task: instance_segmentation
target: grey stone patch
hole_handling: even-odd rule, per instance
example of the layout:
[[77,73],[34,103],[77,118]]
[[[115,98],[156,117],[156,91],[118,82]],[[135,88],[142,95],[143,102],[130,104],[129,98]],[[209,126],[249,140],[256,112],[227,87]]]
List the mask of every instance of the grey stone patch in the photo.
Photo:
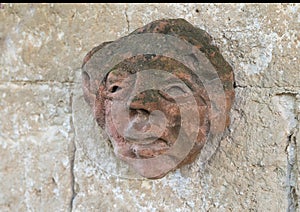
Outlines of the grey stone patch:
[[115,157],[112,147],[110,146],[108,138],[104,131],[98,126],[93,116],[93,112],[83,97],[83,93],[81,85],[81,70],[77,70],[77,77],[74,91],[73,104],[73,121],[75,130],[76,138],[76,142],[81,148],[85,154],[86,158],[88,159],[97,166],[100,172],[104,172],[109,175],[116,177],[133,179],[142,178],[142,177],[135,173],[135,171],[125,163],[119,159]]

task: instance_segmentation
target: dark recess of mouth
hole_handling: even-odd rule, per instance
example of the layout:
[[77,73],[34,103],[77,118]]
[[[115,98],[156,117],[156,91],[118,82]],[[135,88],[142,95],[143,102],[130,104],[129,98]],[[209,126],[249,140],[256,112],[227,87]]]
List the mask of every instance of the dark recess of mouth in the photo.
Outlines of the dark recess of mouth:
[[156,156],[161,154],[166,151],[170,148],[170,145],[164,140],[159,138],[159,139],[156,140],[152,142],[146,144],[134,143],[132,144],[130,148],[131,150],[131,155],[132,153],[134,157],[142,159],[152,158]]
[[128,140],[127,138],[127,142],[131,144],[145,146],[152,145],[156,145],[154,144],[162,142],[164,143],[168,146],[171,145],[167,141],[161,138],[153,137],[149,137],[149,138],[141,140],[136,139],[132,139]]

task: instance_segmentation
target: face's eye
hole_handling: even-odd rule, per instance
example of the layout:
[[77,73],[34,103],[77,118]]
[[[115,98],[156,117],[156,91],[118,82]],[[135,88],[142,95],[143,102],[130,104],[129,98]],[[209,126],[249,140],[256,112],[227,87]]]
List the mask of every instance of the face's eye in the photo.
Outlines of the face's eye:
[[114,85],[110,87],[109,90],[110,93],[114,93],[122,89],[120,86]]
[[183,87],[179,85],[173,85],[169,87],[164,91],[169,95],[174,96],[179,96],[183,95],[187,93]]

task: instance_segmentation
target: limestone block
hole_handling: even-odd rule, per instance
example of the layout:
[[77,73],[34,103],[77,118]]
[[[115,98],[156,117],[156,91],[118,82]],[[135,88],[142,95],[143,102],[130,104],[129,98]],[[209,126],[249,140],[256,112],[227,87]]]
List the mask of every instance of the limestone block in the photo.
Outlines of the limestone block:
[[[74,75],[74,70],[80,68],[83,58],[88,50],[99,43],[99,40],[104,41],[108,39],[115,39],[127,31],[127,25],[123,5],[89,4],[4,4],[2,9],[0,9],[0,19],[1,23],[6,23],[1,26],[0,42],[1,50],[1,61],[2,66],[0,79],[6,81],[57,81],[62,82],[69,81],[73,81]],[[110,22],[110,26],[106,25]]]
[[48,84],[39,85],[27,83],[4,83],[0,85],[0,153],[1,157],[0,166],[0,174],[1,178],[0,189],[0,211],[19,211],[66,210],[70,209],[70,203],[72,195],[72,176],[71,172],[72,162],[72,151],[73,135],[71,121],[70,94],[68,94],[70,87],[66,87],[60,84]]
[[205,30],[214,38],[217,45],[222,50],[222,54],[233,67],[235,71],[237,84],[244,86],[248,85],[261,87],[284,86],[300,86],[299,58],[300,40],[299,33],[300,27],[299,23],[300,17],[299,13],[300,9],[300,4],[150,4],[146,6],[142,4],[129,6],[127,12],[130,32],[154,20],[164,18],[176,18],[180,17],[184,18],[192,24]]
[[[278,91],[270,89],[248,88],[238,88],[237,93],[237,99],[232,114],[232,123],[229,134],[222,140],[220,149],[211,159],[204,170],[200,168],[200,164],[194,163],[168,175],[164,178],[159,180],[134,179],[127,176],[116,176],[109,167],[99,168],[94,161],[89,160],[88,155],[78,145],[75,163],[75,178],[78,185],[77,195],[74,201],[74,208],[80,210],[86,209],[90,210],[104,208],[110,210],[124,209],[133,211],[148,210],[173,210],[178,209],[182,210],[195,209],[216,211],[223,210],[243,210],[247,209],[256,210],[264,209],[270,211],[279,211],[287,207],[286,191],[287,187],[286,177],[287,157],[285,150],[287,143],[287,133],[281,130],[285,125],[278,111],[277,104],[270,98],[265,98],[266,96],[275,97]],[[97,200],[100,191],[103,196]]]

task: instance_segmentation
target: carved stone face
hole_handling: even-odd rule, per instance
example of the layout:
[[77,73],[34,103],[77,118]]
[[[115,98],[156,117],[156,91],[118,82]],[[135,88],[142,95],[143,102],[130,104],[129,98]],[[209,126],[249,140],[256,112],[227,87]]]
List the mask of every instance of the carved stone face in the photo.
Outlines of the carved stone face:
[[[156,178],[161,177],[180,164],[185,163],[195,157],[199,152],[205,141],[207,132],[209,127],[208,118],[208,108],[204,99],[208,99],[206,93],[201,84],[197,85],[193,80],[193,75],[189,69],[172,59],[159,56],[155,56],[148,59],[144,56],[140,56],[129,59],[119,65],[113,70],[109,72],[103,84],[104,88],[96,102],[104,102],[104,108],[100,107],[96,109],[100,113],[105,110],[105,130],[108,134],[112,143],[115,153],[118,157],[132,165],[140,174],[149,178]],[[104,124],[98,118],[99,126]],[[141,63],[143,66],[143,70],[139,69]],[[125,65],[130,62],[132,66]],[[160,70],[163,66],[164,71]]]
[[[215,119],[216,114],[212,110],[212,103],[204,85],[194,72],[186,66],[172,58],[153,54],[144,54],[127,58],[113,67],[102,80],[92,78],[87,67],[83,74],[83,81],[84,97],[93,109],[95,118],[99,126],[103,128],[109,137],[115,153],[117,157],[131,165],[141,175],[147,178],[161,178],[171,171],[195,160],[207,140],[211,124],[211,120]],[[223,82],[228,81],[232,83],[228,88],[224,88],[227,102],[223,103],[226,108],[226,114],[230,108],[232,102],[227,100],[233,97],[232,80],[232,71],[224,76]],[[83,67],[92,58],[93,54],[105,45],[102,45],[93,50],[87,55]],[[169,21],[164,20],[152,23],[165,29]],[[175,26],[182,23],[172,19],[170,23],[175,22]],[[146,26],[136,31],[142,32],[150,26]],[[226,117],[226,128],[229,119],[227,113]],[[216,133],[217,126],[211,132]],[[154,28],[156,33],[161,28]],[[225,126],[220,126],[223,131]],[[93,94],[91,87],[95,90]]]

